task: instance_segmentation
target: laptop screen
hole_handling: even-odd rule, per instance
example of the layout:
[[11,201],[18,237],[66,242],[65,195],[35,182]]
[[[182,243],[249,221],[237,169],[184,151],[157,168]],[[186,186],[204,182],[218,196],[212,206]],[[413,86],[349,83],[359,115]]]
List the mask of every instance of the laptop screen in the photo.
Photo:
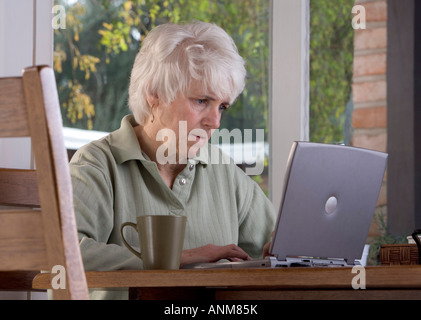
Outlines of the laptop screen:
[[387,162],[387,153],[340,145],[321,144],[306,142],[295,142],[292,147],[288,162],[284,185],[283,195],[270,251],[274,255],[280,260],[284,260],[288,257],[303,257],[338,259],[343,259],[349,264],[354,264],[355,259],[360,259],[362,254],[372,220],[383,179]]

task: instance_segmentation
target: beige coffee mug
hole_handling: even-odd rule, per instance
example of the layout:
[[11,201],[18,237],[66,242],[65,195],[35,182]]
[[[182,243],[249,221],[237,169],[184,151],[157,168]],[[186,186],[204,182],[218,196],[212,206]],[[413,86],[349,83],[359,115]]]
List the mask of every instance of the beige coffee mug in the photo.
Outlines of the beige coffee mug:
[[[160,215],[137,216],[137,224],[127,222],[122,224],[120,230],[120,234],[123,242],[128,249],[134,254],[143,260],[143,265],[145,270],[156,269],[161,269],[172,270],[179,269],[184,240],[185,229],[187,220],[186,216]],[[131,247],[127,242],[122,231],[127,226],[134,228],[138,234],[139,238],[141,252],[139,252]]]

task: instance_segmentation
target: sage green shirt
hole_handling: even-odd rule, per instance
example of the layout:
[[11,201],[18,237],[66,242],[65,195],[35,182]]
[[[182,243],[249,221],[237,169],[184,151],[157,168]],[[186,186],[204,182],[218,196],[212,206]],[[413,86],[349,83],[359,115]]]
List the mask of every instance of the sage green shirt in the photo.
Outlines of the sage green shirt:
[[[132,115],[123,118],[121,128],[100,140],[92,142],[78,150],[71,160],[70,166],[74,196],[74,202],[83,261],[86,270],[95,270],[142,269],[142,261],[125,247],[120,237],[120,225],[126,221],[135,222],[138,215],[180,215],[187,216],[184,249],[198,248],[210,243],[217,245],[237,244],[253,258],[261,258],[263,246],[269,241],[275,220],[274,208],[259,186],[231,161],[231,164],[212,164],[210,160],[214,152],[223,157],[218,148],[210,145],[201,150],[199,157],[188,160],[188,164],[176,179],[172,189],[167,186],[159,173],[156,163],[149,160],[141,150],[133,128],[136,124]],[[127,298],[127,291],[97,291],[91,298]],[[139,247],[138,235],[130,227],[125,233],[126,239],[133,247]]]

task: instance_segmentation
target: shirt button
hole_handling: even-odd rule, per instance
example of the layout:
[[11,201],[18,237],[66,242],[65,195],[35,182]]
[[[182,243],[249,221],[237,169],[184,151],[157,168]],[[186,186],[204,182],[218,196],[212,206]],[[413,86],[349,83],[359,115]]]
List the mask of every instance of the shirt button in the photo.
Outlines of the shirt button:
[[179,184],[182,185],[182,186],[186,184],[186,179],[183,178],[179,180]]
[[191,172],[194,168],[194,166],[192,163],[189,167],[189,169]]

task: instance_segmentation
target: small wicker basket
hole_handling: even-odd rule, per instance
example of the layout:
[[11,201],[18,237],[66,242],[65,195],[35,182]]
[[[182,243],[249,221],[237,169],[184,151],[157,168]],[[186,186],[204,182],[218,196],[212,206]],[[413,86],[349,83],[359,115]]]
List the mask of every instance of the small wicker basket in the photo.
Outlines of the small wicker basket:
[[419,263],[418,249],[416,244],[389,244],[387,245],[382,245],[380,249],[380,259],[381,265],[418,265]]

